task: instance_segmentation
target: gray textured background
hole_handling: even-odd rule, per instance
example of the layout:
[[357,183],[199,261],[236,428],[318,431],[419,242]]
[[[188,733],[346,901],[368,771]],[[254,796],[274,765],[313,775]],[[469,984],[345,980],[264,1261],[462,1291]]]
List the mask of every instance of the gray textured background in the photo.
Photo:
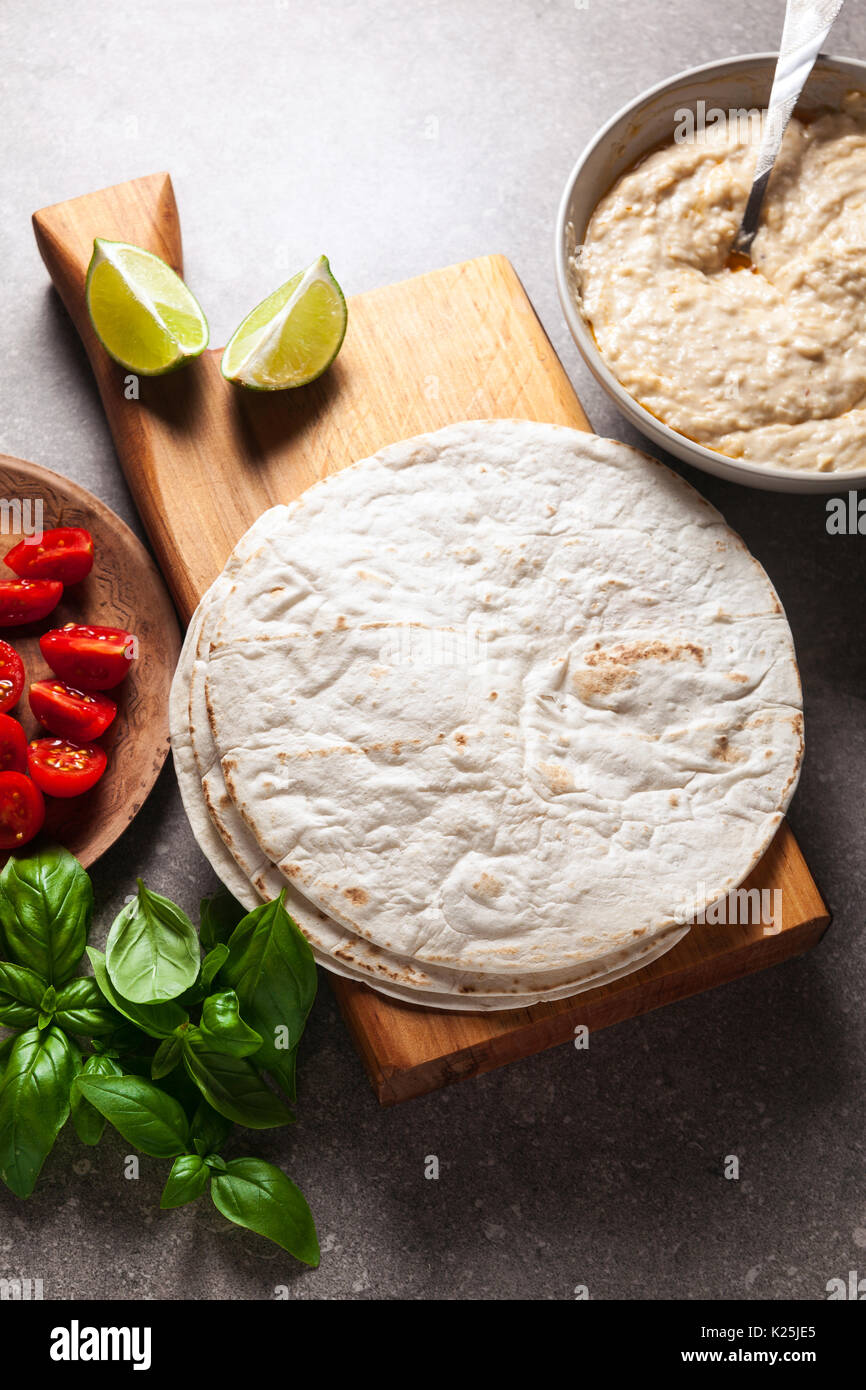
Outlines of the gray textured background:
[[[122,1180],[120,1139],[87,1152],[67,1133],[26,1206],[0,1187],[0,1274],[43,1278],[46,1297],[267,1298],[284,1282],[296,1298],[568,1299],[580,1283],[596,1298],[822,1298],[827,1279],[865,1266],[863,971],[864,593],[866,537],[827,538],[822,500],[748,491],[701,476],[694,480],[742,533],[779,588],[797,639],[806,693],[808,758],[791,819],[836,918],[832,932],[812,955],[595,1036],[588,1054],[564,1047],[398,1109],[379,1110],[324,981],[303,1048],[299,1125],[255,1141],[259,1152],[285,1164],[310,1198],[325,1251],[315,1274],[206,1209],[157,1212],[163,1164],[144,1158],[139,1182]],[[597,126],[643,87],[696,62],[775,46],[784,5],[687,0],[388,0],[388,4],[139,0],[135,5],[4,0],[0,13],[4,74],[0,105],[3,179],[0,448],[64,472],[97,492],[129,522],[136,522],[83,353],[45,276],[28,224],[36,207],[157,169],[171,169],[182,217],[187,279],[206,307],[216,344],[272,286],[324,249],[349,294],[495,249],[511,256],[600,433],[635,439],[579,364],[556,303],[551,248],[555,204],[571,164]],[[169,766],[140,817],[94,874],[103,931],[138,874],[191,909],[214,882],[188,831]],[[866,56],[863,0],[850,0],[830,49]],[[722,1179],[723,1155],[740,1157],[741,1181]],[[424,1181],[425,1155],[440,1157],[441,1180]]]

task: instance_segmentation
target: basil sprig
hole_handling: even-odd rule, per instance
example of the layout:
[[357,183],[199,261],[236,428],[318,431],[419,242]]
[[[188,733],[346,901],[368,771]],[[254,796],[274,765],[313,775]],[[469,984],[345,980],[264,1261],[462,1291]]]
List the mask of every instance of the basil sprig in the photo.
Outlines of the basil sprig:
[[298,1044],[316,991],[316,969],[309,946],[280,900],[247,913],[224,891],[202,902],[200,936],[204,959],[192,924],[181,909],[139,882],[138,892],[112,924],[106,954],[88,947],[93,976],[76,975],[86,947],[94,900],[90,879],[72,855],[57,847],[10,859],[0,874],[0,936],[9,960],[0,960],[0,1025],[18,1031],[0,1043],[0,1178],[19,1196],[28,1197],[63,1125],[69,1117],[82,1144],[97,1145],[108,1123],[131,1145],[153,1158],[173,1161],[160,1205],[167,1210],[195,1201],[209,1186],[213,1203],[228,1219],[271,1240],[308,1265],[319,1263],[315,1226],[303,1196],[280,1169],[253,1157],[223,1159],[221,1152],[237,1124],[254,1130],[292,1123],[294,1115],[266,1078],[274,1080],[293,1101]]

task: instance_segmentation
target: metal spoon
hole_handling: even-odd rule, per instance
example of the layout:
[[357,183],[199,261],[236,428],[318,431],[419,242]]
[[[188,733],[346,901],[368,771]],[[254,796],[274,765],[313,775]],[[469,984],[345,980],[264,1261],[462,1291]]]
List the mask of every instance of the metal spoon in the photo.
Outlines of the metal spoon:
[[768,183],[787,125],[816,59],[845,0],[787,0],[784,29],[752,185],[742,221],[733,243],[733,253],[748,258],[757,231],[762,206]]

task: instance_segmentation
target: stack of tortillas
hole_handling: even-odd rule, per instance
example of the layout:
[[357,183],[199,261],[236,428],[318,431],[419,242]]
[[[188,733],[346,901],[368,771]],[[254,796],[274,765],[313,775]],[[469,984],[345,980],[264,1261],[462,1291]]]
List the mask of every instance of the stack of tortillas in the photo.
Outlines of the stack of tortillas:
[[565,428],[520,421],[478,421],[402,442],[327,478],[290,504],[266,511],[241,540],[191,621],[172,693],[172,742],[184,803],[198,842],[227,888],[247,907],[280,894],[325,967],[410,1002],[446,1008],[503,1009],[563,997],[638,968],[668,950],[687,929],[688,916],[736,887],[764,853],[796,785],[802,754],[801,694],[790,630],[769,578],[717,512],[670,470],[629,447]]

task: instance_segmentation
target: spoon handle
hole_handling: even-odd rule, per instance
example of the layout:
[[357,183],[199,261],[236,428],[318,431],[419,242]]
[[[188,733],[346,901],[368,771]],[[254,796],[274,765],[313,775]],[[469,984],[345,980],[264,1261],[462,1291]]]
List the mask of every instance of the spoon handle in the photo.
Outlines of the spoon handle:
[[757,231],[761,209],[768,182],[788,123],[810,72],[836,18],[845,0],[788,0],[779,58],[777,63],[751,190],[741,225],[734,243],[734,250],[747,254]]

